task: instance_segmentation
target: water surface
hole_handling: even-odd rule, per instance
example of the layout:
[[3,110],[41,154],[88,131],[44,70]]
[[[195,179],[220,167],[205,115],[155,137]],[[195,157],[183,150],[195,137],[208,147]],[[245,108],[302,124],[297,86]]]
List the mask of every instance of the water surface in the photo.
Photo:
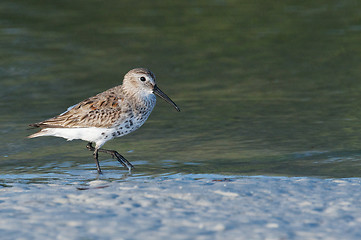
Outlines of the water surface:
[[[285,1],[278,3],[263,0],[253,1],[195,1],[191,2],[155,1],[46,1],[28,0],[6,1],[0,2],[0,107],[0,182],[22,181],[33,182],[54,179],[91,179],[97,176],[91,153],[85,149],[86,143],[81,141],[69,142],[56,138],[25,139],[35,130],[29,130],[27,124],[55,116],[81,100],[121,83],[123,75],[130,69],[136,67],[148,67],[156,74],[159,87],[171,97],[183,110],[179,113],[159,99],[154,112],[142,128],[128,136],[108,142],[104,147],[117,150],[136,166],[132,177],[175,174],[271,175],[288,176],[361,177],[361,136],[360,113],[361,41],[360,4],[356,1]],[[101,155],[100,159],[105,175],[121,179],[127,171],[108,156]]]

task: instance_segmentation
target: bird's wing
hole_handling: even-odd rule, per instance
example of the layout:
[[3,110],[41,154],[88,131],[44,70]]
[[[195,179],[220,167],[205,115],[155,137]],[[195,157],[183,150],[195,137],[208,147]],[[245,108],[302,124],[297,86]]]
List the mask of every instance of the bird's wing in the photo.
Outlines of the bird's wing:
[[102,127],[107,128],[112,126],[116,123],[124,121],[123,119],[127,118],[132,112],[130,105],[125,101],[123,97],[115,93],[109,89],[109,90],[87,99],[71,107],[65,112],[53,118],[31,125],[32,127],[51,128],[65,128],[88,127]]

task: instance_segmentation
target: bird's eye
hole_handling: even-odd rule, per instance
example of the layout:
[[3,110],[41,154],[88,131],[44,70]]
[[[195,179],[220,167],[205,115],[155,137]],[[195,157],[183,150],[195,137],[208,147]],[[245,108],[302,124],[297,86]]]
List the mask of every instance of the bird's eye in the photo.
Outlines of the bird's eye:
[[140,77],[140,80],[144,82],[145,80],[146,82],[146,78],[144,77]]

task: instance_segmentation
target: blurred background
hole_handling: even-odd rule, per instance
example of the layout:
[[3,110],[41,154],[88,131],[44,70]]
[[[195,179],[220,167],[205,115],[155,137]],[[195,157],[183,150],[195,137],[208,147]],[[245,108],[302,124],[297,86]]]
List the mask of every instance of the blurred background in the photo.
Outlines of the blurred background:
[[[80,0],[76,1],[26,0],[1,0],[0,8],[0,182],[19,181],[25,182],[44,181],[61,178],[65,179],[96,178],[96,169],[91,153],[85,149],[86,142],[80,141],[67,142],[63,139],[51,137],[32,139],[24,138],[36,130],[28,130],[28,124],[52,117],[84,99],[121,83],[125,73],[134,67],[147,67],[155,73],[159,87],[183,110],[179,113],[159,98],[156,108],[144,126],[130,135],[109,142],[103,147],[117,150],[136,166],[132,177],[179,174],[268,175],[334,177],[361,177],[361,93],[361,3],[353,0],[302,1],[290,0],[276,2],[263,0],[247,1],[216,0],[212,1],[118,1]],[[99,155],[106,178],[120,179],[127,171],[106,155]]]

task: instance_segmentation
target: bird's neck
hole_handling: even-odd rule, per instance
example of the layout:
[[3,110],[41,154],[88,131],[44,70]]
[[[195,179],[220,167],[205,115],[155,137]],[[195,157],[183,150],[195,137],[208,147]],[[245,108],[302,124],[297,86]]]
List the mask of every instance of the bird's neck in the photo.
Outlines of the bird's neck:
[[134,103],[138,105],[143,105],[148,109],[153,109],[154,106],[156,102],[156,97],[153,93],[149,92],[142,91],[138,91],[123,89],[123,91],[125,99],[128,99],[128,102]]

